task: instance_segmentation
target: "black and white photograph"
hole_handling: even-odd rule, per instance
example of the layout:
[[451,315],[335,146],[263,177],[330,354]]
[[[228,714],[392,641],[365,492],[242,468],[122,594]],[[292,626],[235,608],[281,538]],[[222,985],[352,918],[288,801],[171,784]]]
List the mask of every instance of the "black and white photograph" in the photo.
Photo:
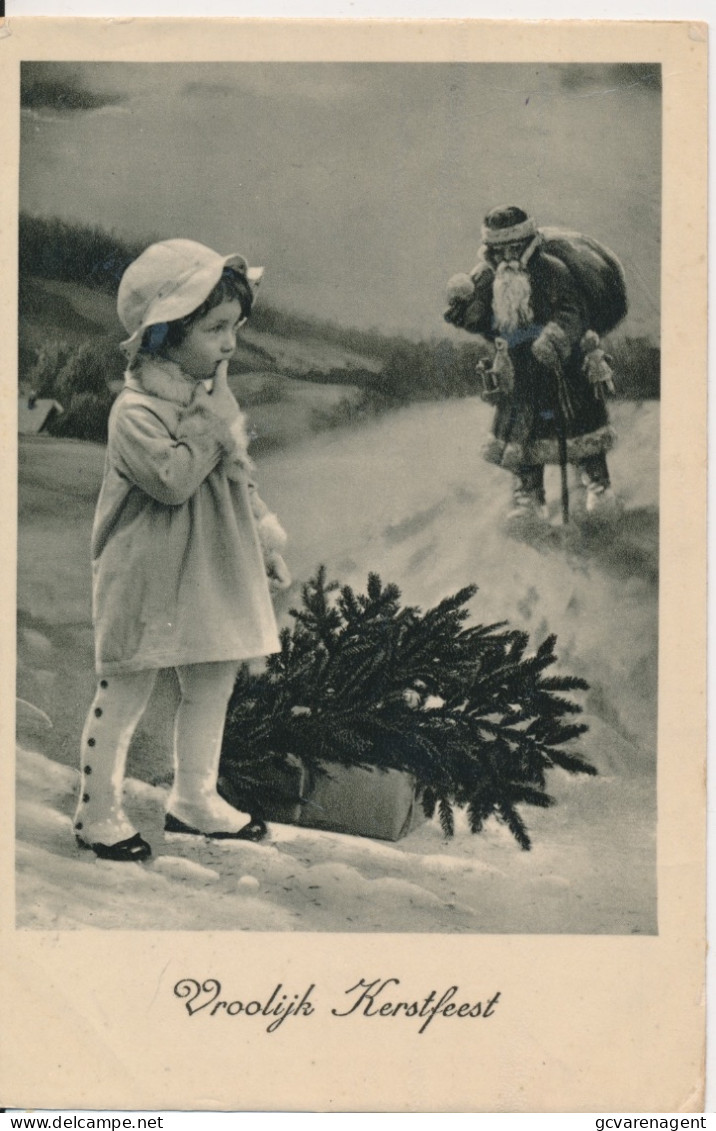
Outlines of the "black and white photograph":
[[26,725],[19,761],[18,925],[25,927],[652,934],[657,931],[655,828],[659,470],[661,67],[647,61],[612,65],[23,63],[20,186],[18,720]]
[[[687,195],[698,180],[696,146],[680,135],[682,196],[675,189],[673,108],[687,103],[676,78],[668,34],[607,40],[587,33],[576,49],[463,50],[457,25],[433,53],[404,31],[354,50],[335,28],[312,51],[290,45],[291,27],[244,42],[240,23],[226,25],[226,47],[183,41],[175,24],[155,54],[136,45],[137,27],[33,53],[21,43],[17,69],[17,401],[14,946],[63,953],[74,938],[98,957],[120,945],[128,960],[128,999],[123,1003],[112,973],[100,1008],[118,1028],[141,981],[142,1009],[176,1026],[182,1065],[201,1027],[240,1034],[243,1048],[250,1028],[277,1044],[329,1015],[331,1025],[370,1051],[366,1020],[382,1035],[401,1029],[397,1057],[410,1062],[405,1034],[474,1050],[501,1067],[490,1086],[534,1097],[536,1083],[498,1059],[510,1030],[550,1012],[568,1018],[583,979],[590,1017],[622,1000],[630,1021],[614,1044],[589,1037],[595,1080],[614,1074],[614,1095],[626,1101],[626,1048],[647,987],[667,981],[680,937],[675,865],[692,858],[682,891],[689,908],[703,861],[689,854],[704,818],[698,791],[703,718],[698,606],[703,492],[698,480],[704,315],[697,291],[703,201]],[[694,1042],[684,1042],[673,1077],[685,1086]],[[557,1037],[544,1040],[554,1090]],[[679,287],[697,294],[688,326]],[[675,264],[675,229],[683,225],[684,264]],[[657,1056],[638,1085],[664,1069]]]

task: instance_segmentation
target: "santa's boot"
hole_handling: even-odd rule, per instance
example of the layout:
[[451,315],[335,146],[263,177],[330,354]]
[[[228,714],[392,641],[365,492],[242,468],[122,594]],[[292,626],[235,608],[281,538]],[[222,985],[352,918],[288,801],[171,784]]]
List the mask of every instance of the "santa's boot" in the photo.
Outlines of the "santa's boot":
[[516,488],[513,494],[512,504],[507,515],[508,519],[515,520],[546,520],[548,516],[548,509],[544,500],[537,493],[520,488]]
[[585,509],[588,514],[608,515],[617,511],[618,505],[617,498],[608,480],[591,478],[588,474],[583,472],[581,478],[583,484],[586,488],[586,498]]
[[[165,826],[166,832],[220,839],[261,840],[268,834],[265,824],[230,805],[217,791],[218,776],[226,708],[235,676],[236,665],[200,664],[178,669],[182,700],[177,712],[175,727],[175,772],[173,786],[168,799]],[[216,670],[228,668],[228,674]]]
[[607,516],[618,510],[618,501],[611,487],[609,472],[605,454],[601,454],[584,459],[580,465],[581,481],[586,490],[585,508],[588,515]]
[[123,807],[123,787],[127,754],[132,736],[151,692],[153,680],[147,680],[146,673],[136,673],[129,676],[111,677],[100,682],[82,734],[80,795],[74,818],[74,827],[77,843],[82,847],[92,849],[99,858],[120,861],[142,861],[151,854],[150,845],[142,838],[125,813]]
[[520,468],[515,478],[512,501],[512,505],[507,514],[509,520],[546,520],[548,516],[544,485],[544,467],[540,465],[529,465]]

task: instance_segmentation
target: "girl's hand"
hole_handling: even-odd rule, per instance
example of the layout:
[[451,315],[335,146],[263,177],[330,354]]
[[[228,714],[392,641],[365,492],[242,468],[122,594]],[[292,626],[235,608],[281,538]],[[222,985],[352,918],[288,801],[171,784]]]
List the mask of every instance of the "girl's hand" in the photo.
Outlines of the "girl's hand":
[[239,407],[228,385],[228,359],[219,363],[215,374],[213,390],[210,395],[213,410],[231,425],[240,413]]

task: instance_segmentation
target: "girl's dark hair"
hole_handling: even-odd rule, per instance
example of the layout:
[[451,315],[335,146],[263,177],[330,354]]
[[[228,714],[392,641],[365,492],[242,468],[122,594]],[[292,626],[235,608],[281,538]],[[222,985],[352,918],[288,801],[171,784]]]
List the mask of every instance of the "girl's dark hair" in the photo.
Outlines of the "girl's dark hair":
[[189,314],[177,320],[148,327],[143,336],[141,349],[150,353],[157,353],[166,347],[176,347],[182,343],[193,324],[205,316],[213,309],[225,301],[239,301],[241,308],[242,318],[246,319],[250,316],[253,302],[253,292],[245,276],[228,267],[223,270],[221,278],[201,305]]

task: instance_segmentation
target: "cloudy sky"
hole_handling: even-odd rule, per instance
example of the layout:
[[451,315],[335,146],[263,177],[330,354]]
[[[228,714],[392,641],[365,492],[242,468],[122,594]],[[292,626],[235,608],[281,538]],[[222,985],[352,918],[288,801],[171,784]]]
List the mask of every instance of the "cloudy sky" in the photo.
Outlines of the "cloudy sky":
[[[148,240],[172,236],[194,237],[225,252],[237,250],[266,267],[265,294],[274,305],[348,324],[420,335],[457,334],[442,322],[444,284],[448,275],[474,265],[482,216],[494,204],[517,203],[534,213],[539,222],[581,229],[608,243],[624,261],[632,299],[627,331],[658,336],[661,125],[659,88],[650,72],[623,68],[488,64],[201,63],[24,64],[20,207],[32,213],[78,219]],[[102,95],[66,101],[48,81]]]

